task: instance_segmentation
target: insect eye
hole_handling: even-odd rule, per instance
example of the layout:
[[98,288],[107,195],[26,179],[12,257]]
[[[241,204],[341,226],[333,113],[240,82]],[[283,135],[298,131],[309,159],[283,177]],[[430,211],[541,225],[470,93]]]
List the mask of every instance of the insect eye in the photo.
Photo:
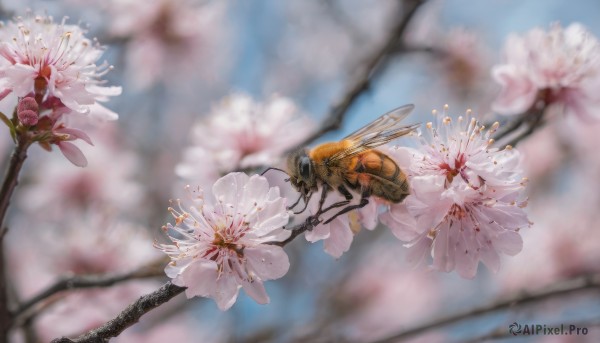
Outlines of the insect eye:
[[299,162],[299,168],[300,174],[304,179],[308,179],[310,175],[310,162],[308,158],[309,157],[302,157]]

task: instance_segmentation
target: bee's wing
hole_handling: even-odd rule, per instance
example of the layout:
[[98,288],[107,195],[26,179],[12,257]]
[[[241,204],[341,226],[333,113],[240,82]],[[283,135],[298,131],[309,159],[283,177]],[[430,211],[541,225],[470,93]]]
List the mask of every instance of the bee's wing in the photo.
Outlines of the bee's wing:
[[331,156],[329,160],[332,161],[340,160],[377,147],[385,144],[393,140],[411,132],[420,126],[420,124],[404,125],[400,125],[402,120],[408,116],[414,108],[414,105],[410,104],[395,109],[381,116],[372,122],[343,138],[354,143],[351,146]]

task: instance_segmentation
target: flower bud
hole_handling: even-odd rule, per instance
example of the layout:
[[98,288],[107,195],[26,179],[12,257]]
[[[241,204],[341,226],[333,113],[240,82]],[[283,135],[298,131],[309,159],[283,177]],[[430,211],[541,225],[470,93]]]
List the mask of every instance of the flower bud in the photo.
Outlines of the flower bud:
[[23,125],[30,126],[36,125],[38,122],[38,105],[35,99],[31,97],[26,97],[20,100],[17,107],[17,116],[19,120]]

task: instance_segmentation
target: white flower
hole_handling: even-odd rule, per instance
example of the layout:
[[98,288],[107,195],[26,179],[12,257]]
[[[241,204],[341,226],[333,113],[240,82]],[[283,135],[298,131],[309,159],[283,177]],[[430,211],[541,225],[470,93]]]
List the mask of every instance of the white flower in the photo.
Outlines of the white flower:
[[53,22],[52,17],[31,15],[24,18],[20,17],[8,23],[0,29],[0,60],[0,92],[5,96],[10,92],[15,93],[19,98],[34,94],[41,99],[53,105],[58,98],[61,104],[76,112],[87,113],[96,108],[94,115],[100,114],[104,120],[116,120],[118,115],[99,105],[98,102],[107,101],[110,96],[120,95],[121,87],[106,87],[101,79],[110,68],[107,64],[95,65],[103,52],[97,43],[85,37],[85,33],[79,26],[66,24],[64,20],[59,24]]
[[167,224],[164,228],[174,245],[161,244],[157,246],[171,257],[172,261],[164,270],[176,285],[187,287],[186,294],[189,298],[199,296],[214,298],[219,308],[225,311],[235,303],[239,288],[243,287],[246,293],[259,303],[264,304],[270,302],[262,281],[281,278],[289,268],[289,259],[281,247],[265,243],[285,240],[291,233],[281,228],[289,222],[284,198],[280,197],[278,188],[269,186],[266,178],[255,175],[250,177],[242,173],[231,173],[217,180],[213,187],[213,194],[216,200],[215,205],[205,203],[202,195],[198,194],[193,198],[194,206],[185,209],[180,205],[180,210],[170,209],[176,220],[175,225]]

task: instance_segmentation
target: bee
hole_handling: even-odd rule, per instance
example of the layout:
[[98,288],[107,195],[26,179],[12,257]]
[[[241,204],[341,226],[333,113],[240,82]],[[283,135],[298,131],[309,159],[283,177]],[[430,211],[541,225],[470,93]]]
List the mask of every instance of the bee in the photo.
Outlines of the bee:
[[[311,197],[322,186],[322,191],[317,216],[334,208],[345,207],[332,217],[323,223],[327,224],[341,214],[363,207],[368,204],[370,195],[394,203],[400,203],[409,193],[409,186],[406,175],[389,156],[375,148],[407,134],[418,128],[421,124],[401,125],[401,121],[409,115],[414,109],[414,105],[406,105],[386,113],[370,123],[347,136],[338,142],[330,142],[321,144],[311,149],[303,148],[290,154],[287,159],[287,171],[291,184],[300,194],[300,198],[289,208],[294,208],[302,198],[305,204],[304,208],[298,214],[305,210]],[[328,192],[336,190],[345,197],[345,201],[338,202],[324,209],[322,208]],[[350,190],[357,192],[361,195],[359,203],[355,205],[349,205],[354,197]]]

